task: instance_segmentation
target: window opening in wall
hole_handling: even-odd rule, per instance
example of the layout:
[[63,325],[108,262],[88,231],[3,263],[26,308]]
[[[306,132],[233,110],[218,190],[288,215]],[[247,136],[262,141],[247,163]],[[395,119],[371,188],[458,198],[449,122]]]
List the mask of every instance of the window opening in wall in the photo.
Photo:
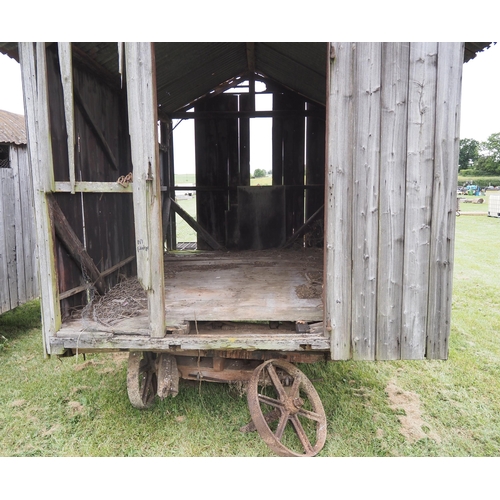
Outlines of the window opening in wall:
[[[182,120],[173,120],[174,167],[175,177],[175,200],[177,204],[195,220],[197,219],[196,208],[196,190],[195,157],[194,119],[184,119]],[[176,213],[176,234],[177,250],[192,250],[196,249],[197,236],[195,231],[180,215]]]
[[[272,131],[273,119],[270,117],[257,117],[250,119],[250,159],[251,185],[272,185]],[[255,98],[255,109],[257,112],[262,111],[272,111],[272,94],[264,93],[256,93]],[[266,87],[260,82],[256,82],[256,92],[263,89],[259,87]]]
[[9,149],[9,145],[5,144],[0,144],[0,168],[10,168]]

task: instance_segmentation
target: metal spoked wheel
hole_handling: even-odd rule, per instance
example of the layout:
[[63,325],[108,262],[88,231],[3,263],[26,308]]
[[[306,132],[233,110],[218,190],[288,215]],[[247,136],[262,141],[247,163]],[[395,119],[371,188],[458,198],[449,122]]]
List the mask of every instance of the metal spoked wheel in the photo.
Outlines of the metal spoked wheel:
[[127,390],[130,402],[136,408],[141,409],[145,409],[149,408],[153,405],[157,390],[156,358],[156,354],[151,352],[139,352],[129,352],[127,379]]
[[322,403],[314,387],[307,377],[296,367],[291,363],[281,360],[269,360],[257,367],[254,371],[249,383],[247,395],[249,408],[253,423],[260,436],[275,453],[281,456],[314,456],[322,449],[326,440],[326,417]]

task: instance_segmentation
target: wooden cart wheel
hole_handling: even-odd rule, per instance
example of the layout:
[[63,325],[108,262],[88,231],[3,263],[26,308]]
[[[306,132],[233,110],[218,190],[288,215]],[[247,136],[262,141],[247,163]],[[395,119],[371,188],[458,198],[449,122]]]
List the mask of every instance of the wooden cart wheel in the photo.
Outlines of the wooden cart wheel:
[[253,423],[260,436],[275,453],[281,456],[314,456],[323,448],[326,438],[326,415],[318,394],[310,381],[299,369],[289,362],[281,360],[269,360],[255,368],[249,383],[247,395],[249,408]]
[[130,402],[135,408],[144,409],[151,407],[153,405],[157,390],[156,359],[156,354],[151,352],[138,352],[129,352],[127,379],[127,390]]

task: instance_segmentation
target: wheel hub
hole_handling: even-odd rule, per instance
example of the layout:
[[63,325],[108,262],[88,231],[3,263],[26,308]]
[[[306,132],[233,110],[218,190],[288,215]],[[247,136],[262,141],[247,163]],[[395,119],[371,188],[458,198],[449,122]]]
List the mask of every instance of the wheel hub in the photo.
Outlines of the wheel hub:
[[284,403],[286,410],[291,413],[290,414],[294,415],[298,413],[303,406],[304,405],[304,401],[302,398],[298,397],[292,398],[294,397],[287,397]]

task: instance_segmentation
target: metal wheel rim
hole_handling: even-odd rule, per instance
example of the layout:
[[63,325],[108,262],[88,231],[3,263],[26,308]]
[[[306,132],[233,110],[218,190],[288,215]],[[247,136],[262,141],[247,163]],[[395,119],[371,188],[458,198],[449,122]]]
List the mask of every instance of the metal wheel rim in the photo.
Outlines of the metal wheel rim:
[[157,392],[157,381],[155,365],[156,354],[149,352],[129,352],[127,376],[127,390],[129,399],[133,407],[140,409],[145,409],[149,408],[154,404],[154,400]]
[[[322,403],[316,390],[305,374],[292,364],[282,360],[268,360],[255,369],[248,386],[247,399],[252,420],[260,436],[269,447],[279,456],[296,457],[317,455],[323,447],[326,440],[326,417]],[[288,425],[292,427],[302,448],[302,452],[292,449],[281,441]],[[264,375],[268,375],[278,397],[272,398],[263,394],[259,390]],[[284,372],[293,379],[292,388],[287,391],[277,376],[276,368]],[[290,411],[291,403],[297,400],[301,395],[307,397],[307,405],[313,409],[309,410],[301,407],[297,410]],[[311,431],[307,434],[302,423],[314,425],[314,438],[310,439]],[[273,418],[279,420],[276,429],[272,430],[267,421]],[[274,408],[271,412],[264,414],[262,406]]]

